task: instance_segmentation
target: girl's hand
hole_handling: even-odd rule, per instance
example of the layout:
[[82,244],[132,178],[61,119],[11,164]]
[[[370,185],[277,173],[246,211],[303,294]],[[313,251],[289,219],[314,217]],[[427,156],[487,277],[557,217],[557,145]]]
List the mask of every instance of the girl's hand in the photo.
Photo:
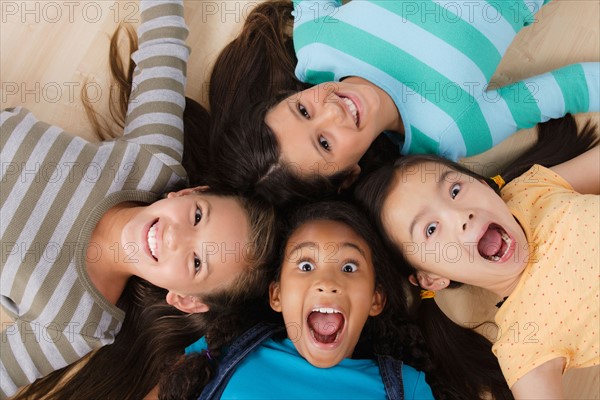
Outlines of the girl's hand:
[[600,145],[590,149],[584,153],[570,160],[550,168],[568,182],[577,193],[588,194],[600,194]]
[[511,388],[511,390],[516,400],[523,399],[531,400],[538,399],[542,400],[559,399],[564,399],[563,388],[563,380],[562,376],[565,360],[561,357],[548,361],[529,372],[516,382]]

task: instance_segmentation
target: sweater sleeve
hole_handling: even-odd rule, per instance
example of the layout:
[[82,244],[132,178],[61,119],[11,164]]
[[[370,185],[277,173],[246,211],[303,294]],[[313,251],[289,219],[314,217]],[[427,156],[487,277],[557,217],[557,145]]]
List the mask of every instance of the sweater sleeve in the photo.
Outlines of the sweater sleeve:
[[[34,235],[27,240],[20,239],[28,252],[31,264],[40,266],[36,273],[44,278],[30,279],[31,269],[9,268],[15,274],[22,274],[23,279],[16,284],[13,276],[9,276],[6,260],[2,260],[0,307],[14,322],[3,323],[0,347],[0,400],[13,395],[19,388],[78,360],[91,350],[113,342],[115,333],[120,329],[120,315],[98,312],[90,295],[85,295],[84,286],[72,283],[80,281],[75,273],[59,273],[57,269],[50,267],[59,259],[67,264],[74,253],[74,242],[62,242],[49,236],[47,246],[39,224],[29,224],[33,217],[21,225],[4,226],[16,235]],[[184,42],[187,32],[183,19],[182,1],[141,0],[142,22],[139,28],[140,48],[133,56],[136,63],[134,86],[129,106],[124,137],[117,139],[137,142],[165,160],[169,158],[178,164],[181,160],[183,131],[182,124],[186,59],[189,52]],[[68,147],[82,164],[86,164],[86,154],[77,152],[78,146],[88,146],[79,139],[67,142],[61,130],[38,121],[24,109],[16,108],[0,113],[2,129],[2,160],[20,160],[21,155],[14,156],[17,149],[33,147],[32,154],[25,159],[42,160],[41,165],[55,164],[58,172],[62,164],[54,163],[49,148],[57,153],[61,146]],[[36,291],[37,285],[48,282],[56,284],[52,289],[45,304],[25,295]],[[45,222],[54,222],[53,230],[75,225],[76,218],[59,218],[53,213]],[[27,178],[12,194],[30,190],[28,184],[34,179],[39,183],[39,178]],[[26,193],[42,193],[40,203],[60,203],[48,199],[37,186]],[[39,146],[27,146],[29,141],[38,139],[43,134],[46,143]],[[64,307],[55,308],[65,299],[81,299]],[[53,176],[44,183],[49,187],[59,187]],[[56,249],[59,255],[47,256],[47,249]],[[71,159],[66,156],[59,161],[69,165]],[[2,194],[9,185],[7,180],[2,186]],[[66,180],[70,173],[59,175]],[[22,175],[12,173],[18,180]],[[59,140],[69,143],[57,145]],[[112,183],[121,183],[116,177]],[[45,152],[35,153],[43,147]],[[22,265],[23,259],[15,265]]]
[[139,48],[132,56],[135,65],[132,90],[129,102],[125,125],[124,139],[143,145],[153,146],[153,152],[162,152],[169,160],[163,160],[168,164],[181,162],[183,150],[183,113],[185,106],[185,96],[186,66],[190,51],[185,42],[188,32],[183,16],[183,7],[182,0],[161,0],[140,2],[141,16],[141,24],[138,29]]
[[484,91],[476,97],[469,108],[463,111],[455,123],[440,135],[439,146],[431,140],[432,144],[427,149],[413,152],[436,152],[445,157],[453,160],[482,153],[501,142],[519,130],[533,127],[538,123],[562,117],[567,113],[600,112],[600,62],[590,62],[571,65],[500,88]]

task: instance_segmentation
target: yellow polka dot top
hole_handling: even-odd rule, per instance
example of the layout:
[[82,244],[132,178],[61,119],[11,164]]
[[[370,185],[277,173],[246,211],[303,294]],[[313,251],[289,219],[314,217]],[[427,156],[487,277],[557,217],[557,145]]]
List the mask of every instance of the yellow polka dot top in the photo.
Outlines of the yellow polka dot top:
[[565,369],[586,367],[600,364],[599,348],[600,306],[599,292],[600,272],[600,234],[600,196],[579,194],[563,179],[552,171],[539,165],[534,165],[530,170],[512,181],[502,190],[502,197],[525,231],[531,253],[529,262],[517,286],[496,314],[498,329],[497,341],[492,347],[510,387],[521,377],[542,363],[558,357],[565,357]]

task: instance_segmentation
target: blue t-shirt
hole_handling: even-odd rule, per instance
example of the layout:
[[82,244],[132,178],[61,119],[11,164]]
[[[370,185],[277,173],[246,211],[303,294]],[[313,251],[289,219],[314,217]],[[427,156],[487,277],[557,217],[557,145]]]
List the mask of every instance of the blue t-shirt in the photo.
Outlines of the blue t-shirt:
[[[267,339],[243,360],[236,369],[223,394],[223,399],[346,399],[386,399],[385,390],[376,361],[369,359],[345,359],[336,366],[329,368],[318,368],[312,365],[301,356],[289,339]],[[429,385],[425,382],[425,374],[407,365],[402,365],[402,371],[405,399],[434,399]],[[186,349],[186,354],[206,349],[206,342],[202,338]]]

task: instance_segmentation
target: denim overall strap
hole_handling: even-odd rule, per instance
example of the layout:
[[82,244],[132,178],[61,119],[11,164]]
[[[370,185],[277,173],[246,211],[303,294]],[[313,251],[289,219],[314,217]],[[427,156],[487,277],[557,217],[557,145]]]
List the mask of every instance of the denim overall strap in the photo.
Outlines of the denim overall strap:
[[388,400],[404,400],[404,393],[402,377],[402,361],[393,358],[388,356],[377,355],[377,360],[379,367],[381,376],[387,396]]
[[247,331],[232,343],[223,359],[219,363],[214,378],[206,385],[198,399],[199,400],[208,400],[220,398],[230,378],[238,364],[251,352],[264,341],[279,331],[283,330],[283,327],[276,326],[263,323],[259,323]]

